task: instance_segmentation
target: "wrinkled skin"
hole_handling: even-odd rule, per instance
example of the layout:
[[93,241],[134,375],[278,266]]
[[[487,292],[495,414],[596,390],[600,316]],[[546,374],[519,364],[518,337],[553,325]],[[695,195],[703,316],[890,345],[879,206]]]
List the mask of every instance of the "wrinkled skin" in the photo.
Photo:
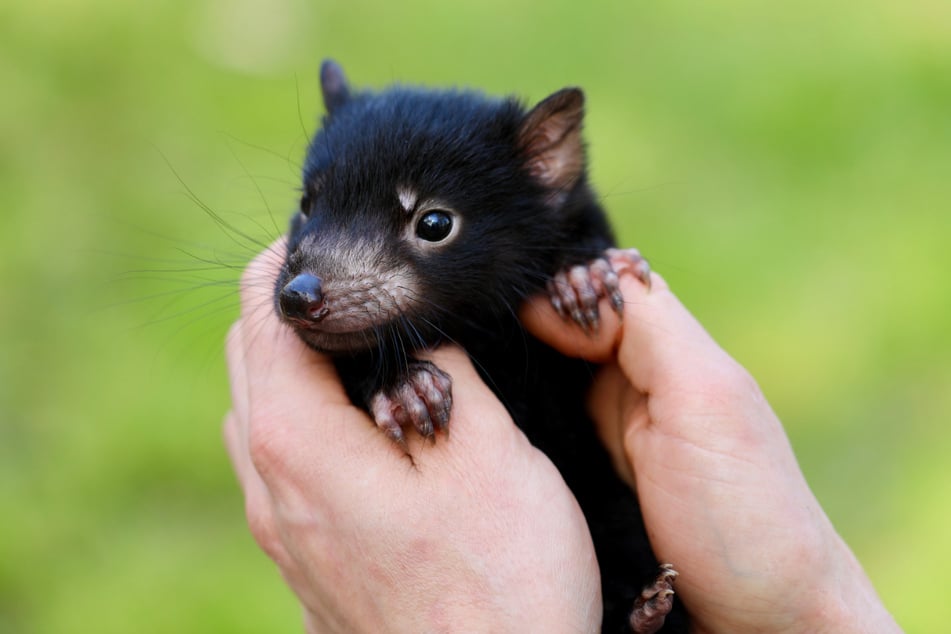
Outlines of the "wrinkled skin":
[[[260,277],[273,263],[263,256],[246,273],[242,316],[227,340],[234,406],[225,423],[226,442],[245,494],[251,531],[301,600],[310,632],[457,631],[461,622],[467,631],[596,631],[599,617],[598,573],[582,516],[549,462],[526,442],[458,349],[440,349],[431,356],[454,375],[457,399],[451,439],[432,445],[416,435],[407,440],[413,463],[348,401],[327,359],[309,350],[274,318]],[[526,327],[565,353],[606,363],[591,392],[591,412],[620,472],[637,488],[653,547],[661,558],[678,563],[677,591],[698,632],[899,632],[856,560],[831,525],[802,476],[781,425],[750,376],[716,345],[655,274],[650,293],[630,275],[622,275],[623,325],[604,304],[602,325],[594,337],[564,322],[544,298],[521,311]],[[549,540],[534,539],[538,526],[558,528]]]

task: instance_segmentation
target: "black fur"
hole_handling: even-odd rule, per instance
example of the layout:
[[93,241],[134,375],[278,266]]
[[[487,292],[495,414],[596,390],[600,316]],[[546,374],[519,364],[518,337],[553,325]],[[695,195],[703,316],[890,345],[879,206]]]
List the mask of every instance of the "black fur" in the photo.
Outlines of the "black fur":
[[[350,242],[377,245],[365,254],[371,268],[403,264],[419,287],[411,306],[402,316],[376,325],[373,335],[346,341],[341,350],[315,345],[334,355],[343,381],[354,402],[367,408],[371,395],[401,380],[416,350],[451,340],[464,346],[481,374],[531,441],[551,458],[578,499],[589,523],[601,568],[604,603],[604,632],[626,632],[629,612],[641,588],[655,577],[658,563],[651,552],[633,493],[616,475],[584,409],[584,396],[595,370],[583,362],[564,357],[525,333],[517,319],[517,309],[526,297],[544,290],[545,283],[558,269],[594,259],[614,243],[605,215],[590,189],[583,168],[566,191],[554,191],[531,170],[524,130],[528,113],[516,100],[489,98],[477,93],[393,87],[378,93],[351,92],[337,66],[326,62],[320,74],[328,113],[308,149],[303,177],[302,213],[295,216],[289,236],[288,259],[275,286],[277,295],[290,279],[305,271],[321,277],[325,254]],[[408,186],[422,199],[435,199],[456,212],[462,220],[458,237],[444,249],[422,252],[406,242],[408,215],[393,192]],[[683,614],[671,614],[664,632],[686,627]]]

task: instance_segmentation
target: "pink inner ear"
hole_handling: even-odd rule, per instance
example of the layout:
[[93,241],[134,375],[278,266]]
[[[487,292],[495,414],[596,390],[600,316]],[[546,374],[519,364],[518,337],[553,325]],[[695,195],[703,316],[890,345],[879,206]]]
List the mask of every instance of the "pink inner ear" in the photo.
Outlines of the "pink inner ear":
[[583,115],[583,96],[580,91],[569,89],[554,94],[534,108],[526,118],[520,137],[527,159],[527,168],[540,184],[551,190],[563,192],[571,188],[581,175],[584,167],[584,151],[581,135],[581,126]]
[[538,140],[533,143],[532,153],[527,163],[531,174],[545,187],[556,190],[566,190],[573,186],[581,174],[584,164],[584,155],[579,126],[576,126],[563,135],[553,138],[546,132],[543,137],[545,141]]

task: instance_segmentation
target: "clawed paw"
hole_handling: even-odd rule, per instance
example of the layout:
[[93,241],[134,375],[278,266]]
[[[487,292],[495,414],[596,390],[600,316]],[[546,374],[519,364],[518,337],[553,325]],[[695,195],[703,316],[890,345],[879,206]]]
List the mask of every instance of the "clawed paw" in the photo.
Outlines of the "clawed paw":
[[603,256],[583,265],[574,266],[558,272],[548,283],[547,288],[550,300],[556,311],[565,319],[570,319],[589,332],[597,332],[600,326],[600,315],[598,303],[601,298],[608,297],[615,311],[620,315],[623,310],[623,299],[619,286],[619,274],[614,263],[619,261],[628,265],[635,274],[645,285],[650,286],[650,266],[636,248],[620,249],[611,248],[606,250]]
[[631,630],[637,634],[652,634],[660,629],[663,625],[666,617],[673,607],[673,582],[678,575],[670,564],[662,564],[658,576],[652,584],[644,588],[640,596],[636,599],[634,607],[630,617]]
[[377,426],[395,441],[402,444],[404,440],[403,427],[413,426],[421,436],[433,439],[437,429],[445,430],[448,426],[452,404],[450,376],[429,361],[415,361],[410,364],[409,371],[400,378],[396,384],[375,394],[370,400],[370,409]]

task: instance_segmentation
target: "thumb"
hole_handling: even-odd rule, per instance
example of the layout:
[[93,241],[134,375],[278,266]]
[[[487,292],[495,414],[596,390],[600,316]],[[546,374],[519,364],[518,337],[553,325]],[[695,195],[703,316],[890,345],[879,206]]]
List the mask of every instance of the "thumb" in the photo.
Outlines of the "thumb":
[[619,346],[622,333],[621,320],[605,297],[599,302],[600,328],[594,333],[586,332],[574,322],[566,319],[557,313],[546,295],[536,295],[522,306],[519,316],[524,326],[530,333],[566,356],[584,359],[596,363],[606,363],[614,359]]
[[425,353],[419,356],[430,361],[449,374],[452,380],[452,416],[449,429],[453,444],[469,445],[471,443],[480,447],[480,451],[510,434],[514,428],[510,415],[496,396],[479,375],[467,353],[457,345],[443,345],[436,349]]
[[711,368],[722,368],[724,361],[732,361],[670,290],[663,278],[654,272],[649,290],[632,275],[620,275],[619,284],[624,300],[622,317],[615,312],[605,297],[599,304],[602,325],[596,333],[587,333],[575,323],[563,319],[543,296],[534,297],[522,308],[520,316],[526,329],[541,340],[566,355],[602,364],[616,360],[632,385],[643,393],[650,393],[658,389],[693,383],[697,376],[708,375]]

